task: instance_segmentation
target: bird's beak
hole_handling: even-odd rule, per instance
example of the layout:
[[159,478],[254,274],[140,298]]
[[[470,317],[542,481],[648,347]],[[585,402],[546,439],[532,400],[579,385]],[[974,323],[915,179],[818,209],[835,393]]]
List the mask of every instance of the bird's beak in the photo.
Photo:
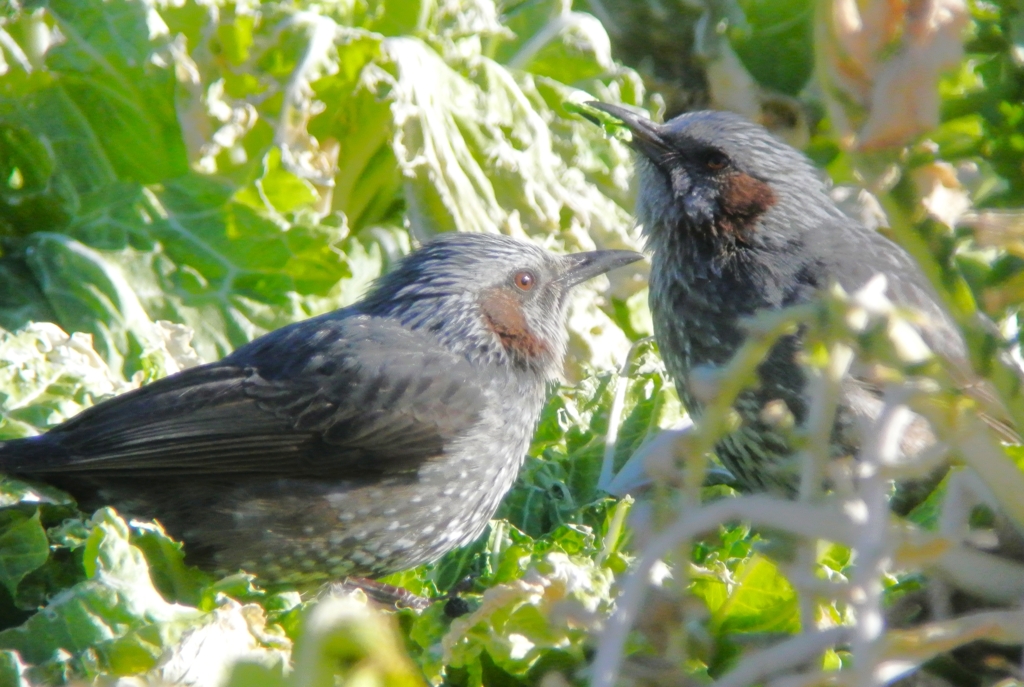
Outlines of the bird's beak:
[[632,135],[632,146],[654,162],[658,162],[670,148],[664,139],[661,132],[661,126],[623,107],[596,101],[585,103],[590,107],[606,112],[622,122],[630,131]]
[[624,250],[605,250],[571,254],[562,257],[564,268],[558,279],[567,288],[571,287],[616,268],[629,264],[643,258],[643,255],[637,252]]

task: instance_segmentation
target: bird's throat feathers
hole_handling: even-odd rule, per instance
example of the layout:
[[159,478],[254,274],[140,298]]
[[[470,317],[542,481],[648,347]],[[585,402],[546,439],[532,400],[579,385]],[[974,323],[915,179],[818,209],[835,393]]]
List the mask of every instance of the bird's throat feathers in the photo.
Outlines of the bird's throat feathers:
[[[718,274],[747,250],[758,248],[762,217],[777,204],[778,199],[770,184],[745,172],[735,171],[696,188],[692,187],[684,194],[646,191],[642,185],[637,207],[638,220],[643,224],[648,249],[657,254],[661,252],[672,255],[689,254],[713,274]],[[651,189],[652,183],[647,182],[646,187]]]

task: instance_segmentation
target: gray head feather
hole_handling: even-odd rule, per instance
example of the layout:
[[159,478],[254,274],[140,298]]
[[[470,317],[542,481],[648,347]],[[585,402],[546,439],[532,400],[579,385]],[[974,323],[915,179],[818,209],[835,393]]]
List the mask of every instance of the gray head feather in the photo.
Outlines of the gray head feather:
[[[392,272],[380,278],[357,309],[367,314],[395,318],[411,329],[432,331],[445,345],[475,363],[511,365],[550,380],[558,377],[568,341],[565,325],[569,291],[577,282],[642,257],[630,251],[607,251],[559,256],[524,241],[503,236],[463,233],[441,234],[401,261]],[[525,274],[532,280],[528,289],[516,285],[517,276]]]
[[[769,185],[776,199],[760,218],[760,224],[786,228],[794,232],[831,219],[845,219],[829,197],[825,180],[805,155],[776,138],[764,128],[732,113],[713,111],[702,111],[681,115],[660,126],[655,125],[668,150],[664,160],[671,163],[670,168],[653,161],[645,153],[637,156],[638,185],[637,216],[650,240],[659,240],[653,234],[661,227],[708,227],[720,209],[717,205],[720,193],[714,178],[701,168],[710,154],[724,154],[733,170],[748,175]],[[766,247],[777,248],[778,242],[796,237],[757,231],[748,233],[745,238],[752,243],[766,243]],[[788,216],[796,209],[803,213],[800,217]]]

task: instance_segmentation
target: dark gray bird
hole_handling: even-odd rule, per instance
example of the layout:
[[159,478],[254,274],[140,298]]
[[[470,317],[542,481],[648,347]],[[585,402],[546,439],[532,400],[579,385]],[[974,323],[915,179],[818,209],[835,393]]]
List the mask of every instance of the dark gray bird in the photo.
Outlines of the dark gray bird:
[[0,472],[44,481],[69,491],[85,509],[109,504],[132,516],[159,519],[171,534],[184,540],[189,561],[220,572],[250,571],[270,582],[302,584],[354,575],[378,576],[431,561],[477,538],[517,475],[545,398],[545,384],[559,374],[566,346],[565,315],[572,286],[643,256],[630,251],[600,251],[559,256],[524,242],[501,236],[447,233],[404,259],[356,305],[276,330],[245,345],[221,361],[189,369],[97,405],[40,436],[0,444]]
[[[887,277],[887,296],[897,305],[918,310],[927,320],[920,333],[931,349],[962,369],[965,381],[973,378],[964,340],[919,266],[901,247],[843,213],[831,199],[820,174],[803,154],[773,137],[767,130],[731,113],[707,111],[684,114],[660,125],[618,106],[595,102],[590,105],[618,118],[631,130],[638,177],[636,213],[653,256],[649,292],[655,335],[667,367],[687,408],[699,416],[701,404],[692,391],[691,374],[697,366],[726,364],[747,337],[740,321],[760,310],[778,309],[811,300],[819,290],[838,282],[848,293],[860,289],[878,272]],[[766,404],[780,398],[800,424],[808,415],[804,373],[795,358],[801,344],[798,334],[778,341],[758,370],[760,387],[745,391],[735,404],[743,424],[723,439],[715,452],[746,489],[793,493],[800,468],[791,463],[793,453],[785,435],[762,414]],[[876,416],[881,406],[877,389],[852,375],[845,380],[831,448],[836,456],[855,454],[860,442],[859,421]],[[904,452],[910,452],[933,440],[923,419],[905,437]]]

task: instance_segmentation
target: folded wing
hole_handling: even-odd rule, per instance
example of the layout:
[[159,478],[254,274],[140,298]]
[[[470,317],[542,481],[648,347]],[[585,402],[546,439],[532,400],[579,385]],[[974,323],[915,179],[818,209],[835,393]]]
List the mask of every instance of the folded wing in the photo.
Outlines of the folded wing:
[[47,479],[58,475],[64,484],[77,478],[153,477],[292,478],[308,477],[345,479],[407,471],[443,453],[445,446],[476,423],[485,398],[478,374],[465,360],[442,347],[431,334],[411,331],[391,321],[361,316],[333,316],[298,323],[264,336],[219,362],[187,370],[95,406],[40,437],[0,444],[0,471]]

